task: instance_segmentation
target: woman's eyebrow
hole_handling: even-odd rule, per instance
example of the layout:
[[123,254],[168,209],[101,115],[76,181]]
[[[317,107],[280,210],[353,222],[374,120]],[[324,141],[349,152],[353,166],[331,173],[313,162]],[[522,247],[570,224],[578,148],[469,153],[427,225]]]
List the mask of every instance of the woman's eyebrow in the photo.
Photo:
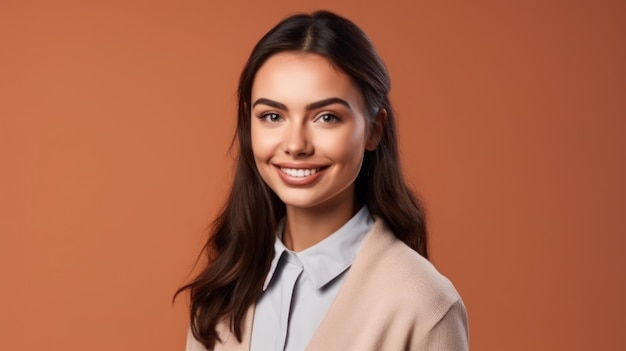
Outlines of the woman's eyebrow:
[[[307,103],[306,110],[308,111],[321,108],[333,104],[339,104],[343,105],[349,109],[351,109],[350,104],[346,101],[340,98],[334,97],[322,100],[308,104]],[[261,104],[283,110],[288,110],[287,106],[279,102],[270,99],[264,98],[259,98],[253,103],[252,107]]]
[[331,97],[333,98],[330,98],[315,102],[311,103],[306,106],[306,110],[308,111],[324,107],[333,104],[341,104],[351,110],[351,108],[350,104],[346,101],[342,99],[335,97]]
[[259,98],[253,103],[252,107],[254,107],[259,104],[267,105],[268,106],[283,110],[287,110],[287,108],[284,104],[265,98]]

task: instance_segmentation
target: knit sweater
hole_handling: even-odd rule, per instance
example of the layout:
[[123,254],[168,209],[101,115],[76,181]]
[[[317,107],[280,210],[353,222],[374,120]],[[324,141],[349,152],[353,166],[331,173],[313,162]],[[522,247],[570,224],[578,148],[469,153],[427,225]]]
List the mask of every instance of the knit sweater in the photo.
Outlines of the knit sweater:
[[[395,237],[386,227],[382,220],[376,219],[375,225],[367,235],[344,283],[308,346],[306,351],[361,351],[390,350],[459,351],[468,350],[469,335],[466,310],[460,297],[451,282],[437,271],[431,263]],[[239,343],[226,322],[218,324],[217,330],[222,342],[215,346],[214,351],[249,351],[254,306],[250,306],[244,323],[243,340]],[[186,351],[207,351],[189,332]]]

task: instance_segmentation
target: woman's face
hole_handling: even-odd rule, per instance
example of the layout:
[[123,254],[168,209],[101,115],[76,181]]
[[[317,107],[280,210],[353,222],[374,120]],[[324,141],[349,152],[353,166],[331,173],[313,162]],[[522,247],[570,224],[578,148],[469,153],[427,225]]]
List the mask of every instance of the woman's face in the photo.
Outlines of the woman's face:
[[319,55],[294,52],[283,52],[270,57],[257,72],[252,89],[251,141],[256,166],[264,181],[288,207],[313,209],[322,206],[352,205],[354,197],[354,182],[359,172],[365,149],[373,149],[375,146],[368,136],[369,127],[366,119],[362,94],[349,77],[331,65],[327,59]]

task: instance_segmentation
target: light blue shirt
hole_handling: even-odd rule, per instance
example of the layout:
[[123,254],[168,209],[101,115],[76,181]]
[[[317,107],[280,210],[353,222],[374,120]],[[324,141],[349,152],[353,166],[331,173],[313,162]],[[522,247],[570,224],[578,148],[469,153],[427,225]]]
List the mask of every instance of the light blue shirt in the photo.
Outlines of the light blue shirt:
[[275,254],[263,287],[264,291],[256,304],[251,339],[251,351],[301,351],[305,349],[334,299],[346,276],[346,272],[353,262],[363,240],[372,227],[374,221],[365,205],[353,217],[334,233],[314,246],[300,252],[293,252],[286,248],[279,237],[283,233],[284,221],[279,224],[275,246]]

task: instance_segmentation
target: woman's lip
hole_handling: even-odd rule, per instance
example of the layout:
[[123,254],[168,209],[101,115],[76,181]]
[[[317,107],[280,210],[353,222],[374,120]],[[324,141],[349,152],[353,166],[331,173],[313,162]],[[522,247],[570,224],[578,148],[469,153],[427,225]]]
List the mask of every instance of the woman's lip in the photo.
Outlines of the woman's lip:
[[324,164],[301,163],[300,163],[278,163],[273,165],[280,168],[299,169],[317,169],[326,168],[329,166]]

